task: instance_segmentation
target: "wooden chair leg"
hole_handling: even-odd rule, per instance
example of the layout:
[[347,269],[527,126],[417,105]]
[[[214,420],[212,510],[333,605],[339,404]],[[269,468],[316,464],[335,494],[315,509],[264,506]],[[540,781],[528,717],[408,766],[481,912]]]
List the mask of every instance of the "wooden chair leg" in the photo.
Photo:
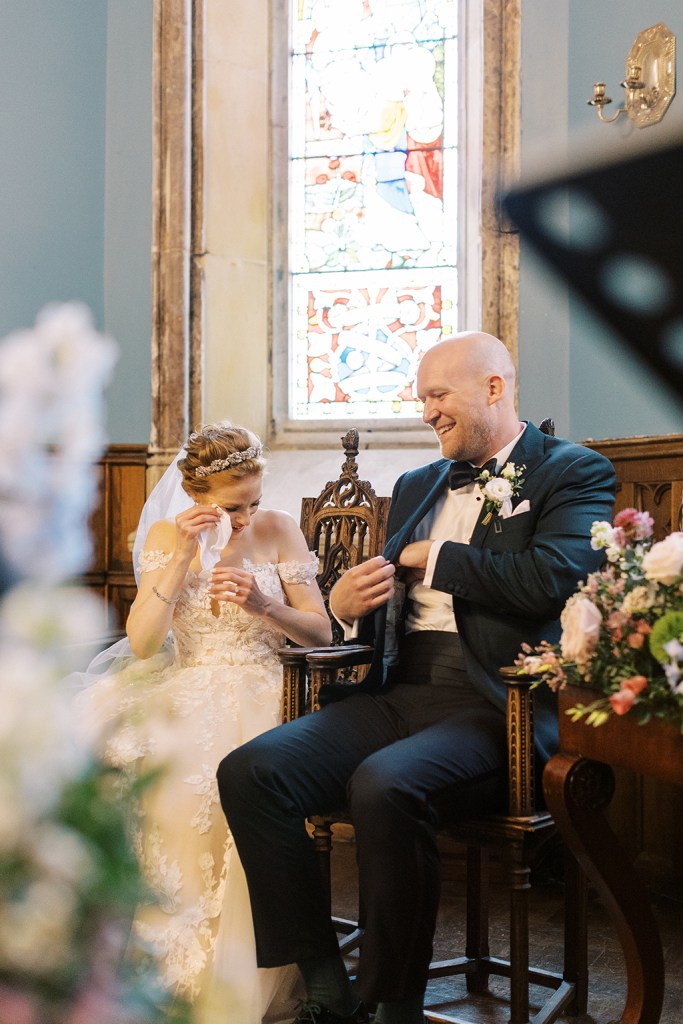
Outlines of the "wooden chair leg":
[[528,920],[530,880],[530,868],[526,860],[524,844],[523,840],[508,847],[508,870],[510,893],[510,993],[511,1009],[510,1024],[529,1024],[529,925]]
[[566,1011],[572,1016],[587,1013],[588,981],[587,938],[587,877],[572,854],[565,847],[564,856],[565,862],[564,955],[564,979],[574,985],[574,996]]
[[331,859],[332,843],[332,823],[331,819],[315,817],[311,820],[313,827],[313,839],[318,857],[318,861],[331,917],[337,933],[342,936],[339,941],[340,951],[344,956],[360,948],[363,934],[362,920],[358,922],[336,917],[332,913]]
[[332,830],[330,820],[315,817],[312,821],[313,827],[313,839],[318,857],[318,861],[331,915],[332,910],[331,871]]
[[467,872],[466,919],[466,958],[476,962],[476,970],[466,972],[466,983],[468,991],[478,993],[486,991],[488,987],[489,973],[486,964],[489,952],[489,851],[487,847],[468,846],[466,868]]

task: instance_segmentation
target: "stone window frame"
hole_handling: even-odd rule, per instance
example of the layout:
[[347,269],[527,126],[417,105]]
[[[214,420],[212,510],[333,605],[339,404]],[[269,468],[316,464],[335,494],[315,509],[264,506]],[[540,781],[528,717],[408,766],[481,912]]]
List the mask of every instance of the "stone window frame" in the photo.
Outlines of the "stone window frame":
[[[154,0],[153,100],[152,393],[152,424],[149,459],[152,475],[174,455],[179,441],[202,416],[202,358],[204,302],[201,261],[204,250],[203,153],[206,122],[203,74],[205,0]],[[516,231],[505,221],[496,201],[497,189],[518,176],[520,145],[521,0],[483,0],[483,120],[481,140],[481,328],[503,339],[517,363],[519,242]],[[329,438],[321,437],[316,424],[306,424],[305,430],[267,438],[272,447],[338,444],[337,429]],[[271,24],[277,24],[285,4],[270,0]],[[375,436],[372,443],[397,445],[396,431],[388,437]],[[399,443],[424,444],[424,435],[412,440],[407,431]],[[274,236],[271,252],[277,252],[278,239]]]

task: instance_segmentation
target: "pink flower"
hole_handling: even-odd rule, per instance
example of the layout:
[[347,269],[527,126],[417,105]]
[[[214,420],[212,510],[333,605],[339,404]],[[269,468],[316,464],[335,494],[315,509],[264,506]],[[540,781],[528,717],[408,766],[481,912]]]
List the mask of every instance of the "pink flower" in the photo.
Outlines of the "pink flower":
[[609,696],[609,701],[615,713],[619,715],[626,714],[631,708],[635,702],[637,695],[643,691],[648,685],[647,678],[641,675],[637,675],[621,681],[621,690]]
[[612,536],[612,545],[622,551],[628,546],[629,542],[628,536],[625,530],[615,527]]
[[636,698],[636,693],[630,689],[623,689],[609,696],[609,701],[612,708],[617,715],[624,715],[630,710],[634,703]]
[[634,541],[643,540],[649,538],[652,534],[654,522],[651,516],[646,512],[639,512],[633,508],[627,508],[618,513],[614,520],[614,527],[621,532],[622,538],[627,541]]
[[631,690],[635,695],[643,691],[648,685],[648,681],[646,677],[641,675],[637,675],[622,681],[620,685],[622,690]]
[[622,639],[623,635],[623,628],[627,620],[625,615],[620,610],[615,610],[608,616],[607,623],[607,627],[612,635],[613,640],[618,641]]

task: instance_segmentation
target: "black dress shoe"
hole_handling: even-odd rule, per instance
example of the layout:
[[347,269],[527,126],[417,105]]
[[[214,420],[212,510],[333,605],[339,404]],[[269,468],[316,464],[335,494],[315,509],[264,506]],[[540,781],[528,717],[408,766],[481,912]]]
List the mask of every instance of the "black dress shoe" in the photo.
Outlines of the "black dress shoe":
[[353,1013],[347,1016],[342,1016],[317,1003],[311,1002],[304,1002],[301,1006],[293,1024],[369,1024],[370,1018],[368,1012],[361,1002]]

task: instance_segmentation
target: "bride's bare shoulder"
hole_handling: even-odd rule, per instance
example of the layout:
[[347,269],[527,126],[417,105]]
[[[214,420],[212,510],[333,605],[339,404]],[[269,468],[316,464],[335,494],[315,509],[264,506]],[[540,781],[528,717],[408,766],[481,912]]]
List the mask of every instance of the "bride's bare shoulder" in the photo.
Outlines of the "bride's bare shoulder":
[[144,550],[160,550],[167,551],[174,550],[176,537],[175,523],[168,520],[157,520],[150,528],[145,541],[144,546]]
[[258,514],[259,518],[259,525],[261,530],[271,532],[283,536],[291,536],[301,533],[298,523],[290,513],[281,510],[267,509],[260,509]]
[[262,536],[267,536],[277,550],[277,561],[304,560],[308,559],[308,549],[304,537],[298,524],[292,515],[287,512],[278,510],[263,510],[260,514],[261,518],[260,525]]

